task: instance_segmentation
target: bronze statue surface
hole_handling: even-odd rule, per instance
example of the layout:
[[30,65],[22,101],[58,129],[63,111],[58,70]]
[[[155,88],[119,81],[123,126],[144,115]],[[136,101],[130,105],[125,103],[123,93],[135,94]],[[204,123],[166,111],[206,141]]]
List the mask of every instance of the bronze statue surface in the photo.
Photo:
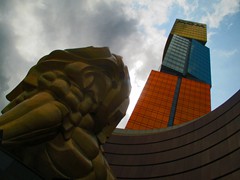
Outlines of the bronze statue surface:
[[115,179],[103,155],[101,144],[103,144],[125,114],[127,108],[129,103],[130,83],[127,69],[124,65],[120,56],[111,54],[108,48],[100,48],[89,47],[76,49],[58,50],[54,51],[48,55],[41,58],[37,64],[31,68],[24,80],[11,92],[7,95],[7,99],[11,102],[4,108],[0,117],[0,128],[3,132],[1,145],[16,156],[28,166],[34,168],[43,176],[47,179],[58,178],[87,179]]

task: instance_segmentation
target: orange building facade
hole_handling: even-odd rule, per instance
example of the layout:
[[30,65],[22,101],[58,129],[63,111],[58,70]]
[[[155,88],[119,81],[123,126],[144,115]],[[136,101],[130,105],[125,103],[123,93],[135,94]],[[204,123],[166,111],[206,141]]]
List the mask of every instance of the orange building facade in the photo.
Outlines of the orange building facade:
[[[151,72],[143,90],[140,97],[128,122],[126,129],[134,129],[138,130],[155,129],[168,127],[169,120],[172,108],[173,101],[176,88],[177,82],[178,77],[173,75],[156,71],[151,71]],[[204,83],[182,78],[175,116],[174,119],[174,126],[194,119],[202,116],[211,111],[210,100],[210,85]]]
[[174,125],[180,124],[197,118],[202,116],[206,114],[211,111],[211,106],[210,89],[210,85],[209,85],[205,83],[195,81],[184,78],[183,77],[181,84],[180,91],[177,104],[176,112],[174,120]]
[[202,116],[211,111],[210,94],[211,83],[210,64],[210,57],[209,48],[205,46],[206,40],[206,25],[199,23],[181,20],[177,19],[169,36],[165,48],[162,63],[161,72],[152,70],[133,112],[127,124],[126,129],[131,129],[142,130],[163,128],[187,122]]
[[167,127],[168,122],[170,114],[172,104],[175,88],[177,81],[177,77],[175,76],[160,72],[152,71],[146,83],[138,101],[129,120],[126,129],[135,129],[142,130],[147,129],[162,128]]

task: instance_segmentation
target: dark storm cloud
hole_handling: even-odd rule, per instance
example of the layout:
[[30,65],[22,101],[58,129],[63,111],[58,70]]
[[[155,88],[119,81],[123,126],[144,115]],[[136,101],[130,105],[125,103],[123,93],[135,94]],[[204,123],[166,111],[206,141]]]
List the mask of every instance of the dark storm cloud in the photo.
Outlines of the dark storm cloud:
[[[7,85],[8,79],[5,74],[5,69],[4,69],[6,62],[5,55],[7,50],[5,47],[10,45],[8,44],[11,44],[10,40],[7,35],[8,33],[8,29],[6,26],[6,24],[0,21],[0,55],[1,59],[0,60],[0,110],[6,105],[6,101],[4,93],[8,88],[8,83]],[[0,6],[0,10],[1,12],[0,17],[3,18],[4,18],[3,13],[6,8],[6,1],[1,1]]]
[[[7,62],[11,55],[11,52],[13,49],[13,40],[11,37],[11,33],[10,29],[6,23],[0,22],[0,54],[1,58],[0,63],[0,110],[5,106],[7,102],[5,96],[5,94],[8,89],[8,85],[9,77],[8,78],[6,74],[7,72],[7,67],[6,67],[8,62]],[[14,51],[12,52],[13,54],[14,52]]]
[[90,45],[101,46],[108,46],[112,49],[121,49],[124,44],[132,33],[136,32],[137,21],[133,20],[128,20],[124,14],[121,8],[121,4],[116,2],[108,3],[104,2],[104,1],[93,4],[86,4],[85,1],[49,1],[45,3],[45,8],[38,10],[37,15],[41,18],[42,24],[44,28],[43,35],[46,41],[49,41],[50,45],[55,47],[58,40],[65,39],[66,45],[78,47]]
[[13,88],[12,86],[10,90],[9,87],[9,83],[11,79],[12,82],[16,81],[15,85],[20,82],[19,75],[23,76],[28,72],[23,72],[31,66],[30,63],[25,62],[22,58],[18,53],[15,46],[15,37],[11,27],[6,23],[4,22],[0,22],[0,58],[1,56],[0,65],[0,111],[6,106],[8,102],[5,97],[7,93],[11,92],[9,91]]
[[12,1],[0,1],[0,59],[0,111],[6,106],[8,102],[5,98],[6,94],[10,92],[9,85],[10,80],[13,78],[13,79],[17,79],[18,74],[26,67],[29,67],[29,63],[22,63],[24,62],[18,52],[15,45],[16,37],[14,34],[13,30],[9,23],[11,19],[8,15],[8,14],[12,12],[13,8],[13,4]]

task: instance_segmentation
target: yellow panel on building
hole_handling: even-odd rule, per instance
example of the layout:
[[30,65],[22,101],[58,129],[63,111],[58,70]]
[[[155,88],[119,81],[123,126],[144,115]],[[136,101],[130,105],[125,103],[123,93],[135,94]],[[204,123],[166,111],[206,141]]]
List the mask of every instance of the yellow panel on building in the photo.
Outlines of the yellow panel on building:
[[174,34],[179,35],[184,37],[194,39],[203,42],[205,44],[207,41],[207,35],[206,24],[199,23],[187,21],[185,20],[177,19],[175,22],[171,32],[172,36]]

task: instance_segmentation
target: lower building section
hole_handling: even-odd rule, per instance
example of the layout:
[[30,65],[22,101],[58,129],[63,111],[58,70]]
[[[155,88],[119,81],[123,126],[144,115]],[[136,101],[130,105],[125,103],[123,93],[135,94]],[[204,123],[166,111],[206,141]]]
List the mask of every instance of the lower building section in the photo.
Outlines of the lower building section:
[[180,89],[178,97],[178,101],[175,115],[174,120],[174,125],[175,125],[190,121],[206,114],[211,111],[210,89],[210,85],[205,83],[195,81],[184,78],[182,78]]
[[160,72],[156,71],[151,71],[151,72],[143,90],[138,101],[130,118],[126,127],[126,129],[140,129],[138,130],[148,129],[163,128],[167,127],[170,115],[175,90],[177,82],[177,76],[175,76]]
[[126,129],[144,130],[150,129],[154,129],[165,128],[169,126],[176,125],[185,122],[190,121],[203,115],[211,111],[210,102],[210,85],[208,84],[172,75],[162,72],[155,71],[151,71],[151,72],[140,97],[130,118],[127,124]]
[[238,180],[240,176],[240,145],[239,141],[240,137],[240,91],[222,105],[213,111],[198,119],[179,126],[175,126],[163,129],[153,130],[126,130],[117,129],[104,146],[105,155],[114,174],[118,180],[129,179],[135,179],[139,180],[144,179],[216,179],[229,179]]

